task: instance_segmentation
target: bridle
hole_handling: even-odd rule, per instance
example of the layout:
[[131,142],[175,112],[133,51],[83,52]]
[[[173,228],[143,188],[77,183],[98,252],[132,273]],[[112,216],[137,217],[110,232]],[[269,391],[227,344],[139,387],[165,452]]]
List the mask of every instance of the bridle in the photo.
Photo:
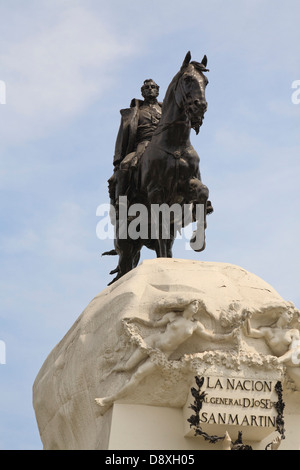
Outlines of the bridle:
[[[187,94],[183,86],[182,79],[185,73],[185,70],[181,70],[178,74],[175,85],[173,90],[175,102],[179,110],[183,107],[185,112],[186,118],[190,120],[188,109],[188,103],[187,105],[188,99]],[[163,125],[159,125],[155,131],[154,130],[153,136],[159,135],[170,128],[175,125],[183,125],[187,126],[187,120],[178,119],[180,120],[173,120],[175,121],[168,122]],[[191,62],[194,68],[200,72],[209,71],[202,64],[195,62]],[[178,89],[182,98],[181,104],[178,100],[177,93]]]
[[[176,97],[176,92],[179,86],[181,94],[183,96],[184,106],[184,110],[187,117],[188,117],[186,108],[185,104],[187,100],[187,97],[184,89],[182,84],[182,80],[181,79],[184,74],[184,72],[180,72],[177,78],[176,83],[174,87],[174,96],[175,102],[177,106],[179,109],[183,106],[179,103]],[[187,121],[185,120],[179,119],[181,120],[176,120],[166,123],[162,126],[158,126],[158,128],[154,131],[153,136],[158,135],[167,130],[171,127],[178,124],[187,126]]]

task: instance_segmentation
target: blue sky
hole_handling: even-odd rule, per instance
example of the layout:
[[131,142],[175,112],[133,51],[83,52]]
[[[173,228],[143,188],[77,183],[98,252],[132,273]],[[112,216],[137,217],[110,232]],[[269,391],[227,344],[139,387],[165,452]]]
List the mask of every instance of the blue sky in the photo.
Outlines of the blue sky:
[[[161,100],[169,83],[179,68],[187,51],[191,51],[193,59],[200,61],[205,53],[208,58],[207,114],[199,135],[192,134],[192,142],[200,157],[203,182],[208,186],[215,211],[208,219],[206,251],[199,254],[185,250],[185,240],[175,241],[174,257],[233,263],[251,271],[272,285],[285,298],[300,307],[299,274],[300,128],[300,105],[292,103],[292,82],[300,79],[299,28],[300,6],[298,0],[209,0],[151,0],[109,0],[0,0],[1,33],[0,78],[6,85],[6,104],[0,104],[0,146],[1,276],[0,339],[6,345],[6,364],[0,364],[0,449],[42,449],[32,406],[32,384],[44,360],[96,294],[105,288],[110,279],[109,271],[115,267],[115,258],[101,258],[101,252],[112,248],[112,240],[99,240],[96,235],[97,206],[108,202],[107,181],[112,171],[112,160],[116,135],[120,120],[119,110],[128,106],[133,97],[140,98],[140,86],[145,78],[152,78],[159,84]],[[146,251],[143,257],[152,257],[152,253]]]

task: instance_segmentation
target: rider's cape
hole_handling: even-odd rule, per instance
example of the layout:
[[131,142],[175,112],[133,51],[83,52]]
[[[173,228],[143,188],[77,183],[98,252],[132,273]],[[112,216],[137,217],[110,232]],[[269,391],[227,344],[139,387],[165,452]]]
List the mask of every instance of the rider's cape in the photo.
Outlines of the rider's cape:
[[[136,138],[139,116],[139,107],[144,103],[143,100],[135,99],[135,98],[131,100],[130,108],[125,108],[120,111],[121,115],[121,122],[116,141],[115,148],[114,159],[113,161],[114,165],[118,165],[125,157],[127,155],[135,150]],[[161,106],[163,103],[157,103]]]

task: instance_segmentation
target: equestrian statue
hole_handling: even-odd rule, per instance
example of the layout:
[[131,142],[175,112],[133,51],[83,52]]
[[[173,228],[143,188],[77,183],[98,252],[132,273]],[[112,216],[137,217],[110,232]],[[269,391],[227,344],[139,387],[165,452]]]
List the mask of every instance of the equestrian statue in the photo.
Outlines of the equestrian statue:
[[[162,104],[158,101],[159,87],[152,79],[145,80],[141,88],[143,100],[133,99],[129,108],[121,110],[121,123],[116,141],[114,159],[114,172],[108,182],[111,207],[111,220],[115,230],[114,249],[103,254],[119,255],[118,267],[109,274],[118,274],[110,284],[137,266],[143,246],[155,251],[157,257],[172,257],[172,247],[177,233],[185,226],[192,222],[196,222],[196,228],[190,241],[191,248],[198,252],[205,249],[206,215],[214,211],[208,198],[209,192],[207,187],[202,183],[199,166],[200,158],[190,142],[190,132],[192,127],[198,135],[207,107],[205,92],[208,80],[204,73],[208,71],[206,55],[201,62],[191,61],[191,54],[188,52],[179,71],[169,85]],[[167,217],[153,209],[166,208],[178,208],[169,212]],[[202,211],[198,212],[197,208],[201,207]]]

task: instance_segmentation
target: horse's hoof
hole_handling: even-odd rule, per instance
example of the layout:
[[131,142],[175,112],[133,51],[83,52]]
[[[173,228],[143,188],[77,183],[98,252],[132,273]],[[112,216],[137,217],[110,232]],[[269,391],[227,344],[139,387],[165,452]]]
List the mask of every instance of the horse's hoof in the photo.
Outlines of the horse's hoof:
[[196,252],[201,252],[205,250],[206,244],[205,239],[204,241],[202,240],[198,241],[197,238],[196,233],[195,236],[194,234],[190,240],[190,247]]
[[212,207],[211,201],[207,201],[206,212],[207,216],[208,215],[214,212],[213,205]]
[[205,250],[206,246],[205,242],[203,246],[203,247],[199,249],[195,249],[191,244],[190,242],[190,245],[193,250],[193,251],[197,252],[201,252]]

